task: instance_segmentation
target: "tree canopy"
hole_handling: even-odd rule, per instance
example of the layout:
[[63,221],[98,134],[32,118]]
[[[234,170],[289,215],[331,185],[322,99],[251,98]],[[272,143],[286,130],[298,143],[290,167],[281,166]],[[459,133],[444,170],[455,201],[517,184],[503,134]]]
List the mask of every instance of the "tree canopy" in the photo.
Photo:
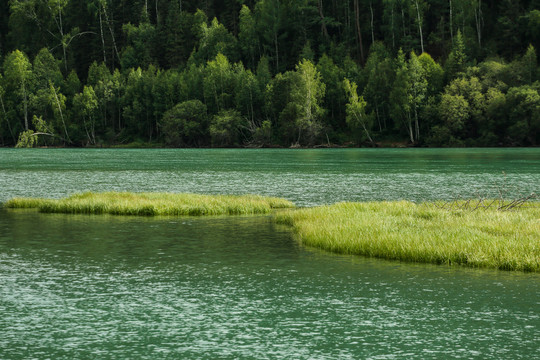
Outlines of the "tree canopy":
[[540,1],[423,0],[345,1],[329,0],[234,0],[197,2],[177,0],[114,1],[108,0],[0,0],[0,146],[27,145],[94,146],[152,142],[165,146],[309,146],[335,144],[370,145],[405,144],[417,146],[536,146],[540,144],[539,118],[540,78],[536,49],[540,46]]

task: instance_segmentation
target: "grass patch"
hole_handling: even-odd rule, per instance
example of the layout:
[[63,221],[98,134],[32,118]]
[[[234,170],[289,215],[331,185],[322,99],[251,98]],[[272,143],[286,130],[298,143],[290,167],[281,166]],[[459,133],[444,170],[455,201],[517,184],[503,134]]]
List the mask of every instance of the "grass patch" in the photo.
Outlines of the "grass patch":
[[35,208],[44,213],[95,214],[131,215],[152,216],[156,215],[175,216],[230,215],[268,214],[275,209],[295,207],[293,203],[284,199],[251,195],[210,195],[188,194],[107,192],[105,193],[86,193],[73,195],[62,199],[15,198],[6,202],[4,206],[8,208],[30,209]]
[[281,212],[275,218],[278,223],[292,226],[297,238],[302,244],[338,253],[414,262],[445,264],[540,272],[540,207],[538,203],[529,204],[513,211],[499,211],[493,207],[479,209],[475,211],[442,209],[437,203],[416,204],[404,201],[396,202],[340,203],[334,205]]

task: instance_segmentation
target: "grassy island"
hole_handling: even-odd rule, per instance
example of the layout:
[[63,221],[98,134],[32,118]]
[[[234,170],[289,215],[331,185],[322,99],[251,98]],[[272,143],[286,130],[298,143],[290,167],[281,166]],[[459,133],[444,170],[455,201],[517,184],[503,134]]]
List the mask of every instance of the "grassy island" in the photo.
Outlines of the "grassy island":
[[16,198],[5,203],[5,208],[34,209],[47,213],[135,215],[150,216],[155,215],[182,216],[267,214],[276,209],[290,209],[275,214],[275,222],[291,226],[299,242],[306,245],[337,253],[358,255],[403,261],[483,267],[511,270],[540,272],[540,203],[525,203],[518,207],[498,206],[463,206],[459,203],[451,208],[435,202],[418,204],[405,201],[353,203],[347,202],[311,208],[295,209],[293,203],[284,199],[251,195],[213,195],[154,193],[105,192],[76,194],[62,199]]
[[540,206],[535,202],[510,211],[500,211],[494,207],[474,209],[443,209],[436,203],[418,204],[402,201],[396,202],[341,203],[332,205],[282,212],[276,215],[276,222],[292,226],[299,241],[303,244],[342,254],[351,254],[414,262],[445,264],[456,264],[474,267],[485,267],[509,270],[540,271]]
[[239,215],[262,214],[270,213],[273,209],[294,207],[293,203],[284,199],[254,195],[208,195],[164,193],[139,193],[117,192],[89,193],[76,194],[62,199],[16,198],[10,200],[5,203],[5,208],[32,209],[37,209],[41,212],[48,213],[95,214],[134,215],[151,216],[155,215],[176,216],[229,215]]

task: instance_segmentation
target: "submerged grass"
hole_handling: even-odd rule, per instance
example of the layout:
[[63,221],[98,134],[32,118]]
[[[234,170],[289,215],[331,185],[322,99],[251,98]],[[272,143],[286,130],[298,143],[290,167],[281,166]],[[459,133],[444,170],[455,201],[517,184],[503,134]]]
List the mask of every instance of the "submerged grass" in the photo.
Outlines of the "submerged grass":
[[435,203],[417,204],[405,201],[395,202],[340,203],[334,205],[281,212],[276,215],[276,222],[292,226],[299,241],[303,244],[334,252],[414,262],[445,264],[457,264],[475,267],[484,267],[501,269],[540,272],[540,207],[538,203],[529,204],[513,211],[499,211],[495,208],[481,209],[475,211],[442,209]]
[[210,195],[188,194],[158,193],[138,193],[116,192],[94,193],[87,193],[77,194],[61,199],[14,198],[6,202],[4,206],[8,208],[30,209],[35,208],[44,213],[98,214],[155,216],[156,215],[179,216],[226,215],[244,215],[269,213],[274,209],[295,207],[293,203],[284,199],[254,195]]

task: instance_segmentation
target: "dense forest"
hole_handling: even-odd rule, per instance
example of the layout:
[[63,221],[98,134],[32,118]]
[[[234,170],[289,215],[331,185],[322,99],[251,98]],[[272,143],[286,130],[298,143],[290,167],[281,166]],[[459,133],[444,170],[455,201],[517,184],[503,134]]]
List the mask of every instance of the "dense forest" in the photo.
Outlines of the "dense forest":
[[183,147],[360,145],[365,146],[540,146],[540,76],[536,52],[540,44],[540,0],[200,0],[0,0],[0,146],[162,146]]

